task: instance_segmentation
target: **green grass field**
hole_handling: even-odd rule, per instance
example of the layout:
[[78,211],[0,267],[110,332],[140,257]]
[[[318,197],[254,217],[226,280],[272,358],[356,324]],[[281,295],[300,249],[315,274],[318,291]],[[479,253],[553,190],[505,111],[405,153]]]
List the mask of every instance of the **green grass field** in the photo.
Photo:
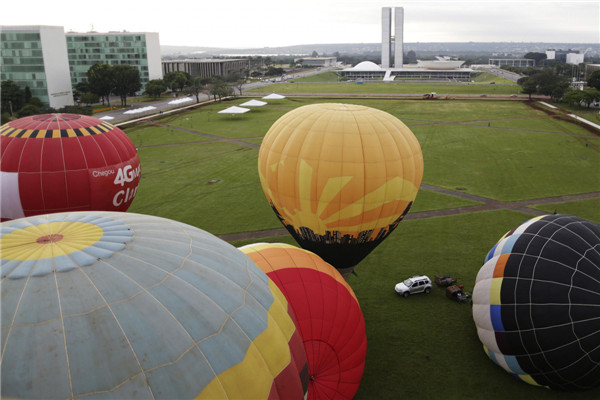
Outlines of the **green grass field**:
[[514,84],[515,82],[509,79],[503,78],[488,72],[479,72],[481,73],[476,73],[473,79],[476,83],[499,83]]
[[[469,307],[447,300],[442,289],[435,288],[431,294],[400,299],[393,290],[396,283],[414,274],[451,274],[468,288],[472,288],[477,273],[487,252],[504,233],[533,216],[507,208],[493,211],[469,212],[468,208],[482,203],[460,197],[462,192],[493,200],[514,201],[600,191],[600,137],[576,125],[552,118],[520,101],[472,101],[352,100],[335,101],[362,104],[387,111],[403,120],[415,134],[422,147],[425,163],[424,183],[451,190],[454,195],[421,189],[407,219],[355,269],[357,274],[348,280],[359,300],[366,322],[368,349],[365,372],[356,399],[396,399],[405,397],[435,399],[583,399],[600,398],[600,389],[578,393],[563,393],[530,386],[510,376],[487,358],[478,339]],[[218,235],[282,228],[262,193],[257,172],[257,149],[243,144],[256,145],[275,120],[292,108],[325,100],[291,99],[276,101],[246,114],[232,117],[216,114],[220,109],[248,100],[241,100],[213,105],[159,119],[163,126],[141,125],[124,128],[137,146],[142,164],[142,178],[137,195],[129,211],[162,216],[188,223]],[[570,213],[600,223],[600,199],[595,199],[532,205],[532,209]],[[455,215],[411,219],[411,215],[432,210],[460,208],[461,212]],[[235,246],[262,241],[295,243],[289,235],[232,242]],[[242,142],[222,142],[180,129],[205,133]]]
[[312,93],[369,94],[419,94],[435,92],[439,95],[472,94],[485,94],[490,96],[497,95],[520,94],[520,86],[513,84],[498,84],[494,85],[484,84],[453,84],[433,83],[429,84],[419,83],[371,83],[367,81],[363,84],[357,84],[356,82],[332,83],[279,83],[260,88],[250,90],[245,93],[259,92],[258,93]]

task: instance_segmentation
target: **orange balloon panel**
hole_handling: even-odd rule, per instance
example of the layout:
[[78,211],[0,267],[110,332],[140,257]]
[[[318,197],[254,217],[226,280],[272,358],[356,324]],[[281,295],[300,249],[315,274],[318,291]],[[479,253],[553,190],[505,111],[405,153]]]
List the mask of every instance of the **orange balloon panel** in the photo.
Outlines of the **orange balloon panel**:
[[[279,218],[301,246],[315,252],[337,268],[345,268],[355,265],[395,228],[409,210],[417,194],[423,174],[423,158],[419,143],[408,127],[397,118],[383,111],[359,105],[328,103],[300,107],[286,114],[276,121],[265,136],[259,154],[259,172],[262,186],[266,196]],[[339,245],[346,247],[361,246],[356,255],[345,254],[346,261],[338,259]]]

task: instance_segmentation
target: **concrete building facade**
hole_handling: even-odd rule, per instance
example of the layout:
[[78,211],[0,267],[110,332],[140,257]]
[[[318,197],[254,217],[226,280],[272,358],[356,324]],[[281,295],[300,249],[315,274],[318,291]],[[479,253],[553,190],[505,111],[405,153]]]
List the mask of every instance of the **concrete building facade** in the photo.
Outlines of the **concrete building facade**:
[[38,98],[45,104],[57,109],[73,104],[73,97],[64,30],[62,26],[1,26],[0,31],[1,48],[0,52],[1,76],[2,81],[11,80],[22,88],[29,87],[33,96]]
[[303,58],[295,59],[294,62],[296,63],[300,62],[304,66],[327,67],[331,66],[335,66],[337,62],[337,57],[305,57]]
[[118,32],[100,33],[96,32],[80,33],[70,32],[66,34],[66,39],[71,79],[74,88],[78,83],[87,81],[87,72],[92,65],[99,63],[103,63],[111,65],[129,65],[135,67],[139,70],[143,91],[147,82],[154,79],[162,79],[162,73],[159,34],[155,32]]
[[381,62],[381,68],[390,68],[391,66],[392,41],[391,32],[392,27],[391,8],[389,7],[382,7],[382,27]]
[[583,79],[587,80],[593,72],[600,70],[600,64],[586,64],[585,67],[585,78]]
[[401,7],[396,7],[394,11],[395,15],[394,19],[395,19],[394,29],[395,33],[394,40],[394,68],[403,68],[403,36],[404,14],[404,9]]
[[578,65],[584,62],[584,54],[576,53],[568,53],[566,56],[566,63],[569,64],[574,65]]
[[186,60],[174,60],[162,61],[162,69],[163,75],[172,72],[181,71],[186,72],[193,77],[208,78],[215,76],[227,76],[235,73],[244,75],[249,66],[249,60],[245,59],[188,59]]
[[[382,68],[403,68],[403,37],[404,9],[401,7],[394,7],[394,24],[392,29],[392,8],[388,7],[382,7],[382,30],[381,65]],[[392,30],[393,29],[394,35],[392,35]]]
[[500,66],[506,66],[527,67],[531,67],[535,66],[535,59],[510,58],[503,59],[495,58],[493,59],[489,59],[489,65]]

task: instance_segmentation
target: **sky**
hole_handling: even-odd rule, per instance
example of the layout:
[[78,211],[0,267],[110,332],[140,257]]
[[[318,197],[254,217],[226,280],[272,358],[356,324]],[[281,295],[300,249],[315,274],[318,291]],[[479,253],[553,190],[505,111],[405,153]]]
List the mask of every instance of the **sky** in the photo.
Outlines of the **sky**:
[[1,8],[0,25],[62,25],[66,32],[111,31],[158,32],[161,45],[237,48],[256,48],[311,44],[346,43],[381,43],[381,7],[404,7],[404,41],[408,43],[417,42],[531,42],[600,43],[600,0],[586,0],[543,1],[539,0],[505,1],[480,0],[476,1],[359,0],[179,0],[172,3],[142,0],[111,0],[93,1],[71,0],[29,0],[25,1],[4,1]]

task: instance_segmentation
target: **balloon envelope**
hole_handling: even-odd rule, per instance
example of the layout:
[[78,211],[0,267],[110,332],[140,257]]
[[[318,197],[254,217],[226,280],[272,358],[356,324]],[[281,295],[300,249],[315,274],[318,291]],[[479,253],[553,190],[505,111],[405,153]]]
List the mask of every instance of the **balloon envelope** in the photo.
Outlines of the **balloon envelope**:
[[245,256],[227,243],[202,230],[167,219],[130,213],[104,212],[78,212],[43,215],[1,223],[2,319],[2,398],[72,398],[98,395],[108,398],[218,399],[231,398],[283,398],[302,399],[306,393],[308,378],[304,349],[284,297],[276,285]]
[[416,196],[423,175],[423,160],[419,143],[408,127],[395,117],[383,111],[359,105],[329,103],[303,106],[289,112],[275,122],[264,137],[259,153],[259,173],[262,187],[269,202],[283,224],[302,247],[314,252],[338,269],[350,270],[392,232],[408,212]]
[[140,163],[135,146],[122,130],[100,119],[88,116],[72,114],[45,114],[31,116],[8,122],[0,128],[0,215],[3,220],[56,212],[97,210],[114,211],[126,211],[134,199],[140,178]]
[[600,226],[586,220],[568,215],[550,215],[531,219],[508,233],[492,248],[477,276],[473,296],[473,315],[479,336],[489,357],[511,374],[531,384],[566,390],[594,388],[600,383]]
[[337,270],[313,253],[287,244],[272,244],[262,243],[239,248],[247,255],[273,280],[282,291],[293,310],[306,352],[310,377],[308,399],[352,399],[358,388],[363,374],[367,346],[364,317],[354,292]]

